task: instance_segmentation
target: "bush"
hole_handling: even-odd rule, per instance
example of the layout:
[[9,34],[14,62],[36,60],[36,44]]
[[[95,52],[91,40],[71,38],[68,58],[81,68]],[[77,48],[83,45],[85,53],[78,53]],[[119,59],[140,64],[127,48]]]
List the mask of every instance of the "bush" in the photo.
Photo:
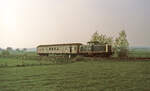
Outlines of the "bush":
[[80,56],[76,56],[75,59],[74,57],[72,61],[84,61],[86,59],[84,57]]
[[128,49],[126,48],[120,48],[120,51],[117,53],[119,58],[120,56],[121,58],[124,57],[128,57]]
[[9,56],[10,54],[8,50],[3,50],[1,54],[3,56]]

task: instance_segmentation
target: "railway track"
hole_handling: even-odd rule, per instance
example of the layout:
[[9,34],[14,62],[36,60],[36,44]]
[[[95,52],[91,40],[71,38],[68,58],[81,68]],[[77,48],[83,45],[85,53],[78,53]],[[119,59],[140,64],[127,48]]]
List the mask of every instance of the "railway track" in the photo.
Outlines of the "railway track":
[[109,58],[111,59],[124,60],[150,60],[150,57],[129,57],[123,58],[119,58],[111,57],[113,58]]

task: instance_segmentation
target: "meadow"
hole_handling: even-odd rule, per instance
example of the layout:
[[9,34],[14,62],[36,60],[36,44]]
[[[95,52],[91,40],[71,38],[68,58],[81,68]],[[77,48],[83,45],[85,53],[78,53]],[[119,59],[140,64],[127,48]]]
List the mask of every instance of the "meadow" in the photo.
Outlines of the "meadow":
[[[0,91],[150,91],[150,85],[149,87],[150,81],[150,60],[136,60],[132,61],[126,60],[113,60],[97,58],[98,59],[90,58],[80,58],[80,62],[76,59],[77,62],[71,61],[73,62],[66,62],[62,64],[58,62],[58,63],[54,61],[42,60],[41,61],[32,59],[33,60],[30,60],[26,59],[26,60],[14,58],[7,58],[0,57],[0,65],[2,65],[0,68]],[[20,65],[22,66],[17,66]]]
[[131,48],[129,51],[129,57],[149,57],[150,59],[150,48]]

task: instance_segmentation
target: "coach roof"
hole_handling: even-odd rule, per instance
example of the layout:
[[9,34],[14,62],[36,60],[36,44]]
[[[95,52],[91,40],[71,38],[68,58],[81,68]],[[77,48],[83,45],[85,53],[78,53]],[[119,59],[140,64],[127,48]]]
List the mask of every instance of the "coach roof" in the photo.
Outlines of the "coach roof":
[[54,46],[60,46],[73,45],[82,45],[82,43],[67,43],[65,44],[57,44],[45,45],[40,45],[37,47],[41,47]]

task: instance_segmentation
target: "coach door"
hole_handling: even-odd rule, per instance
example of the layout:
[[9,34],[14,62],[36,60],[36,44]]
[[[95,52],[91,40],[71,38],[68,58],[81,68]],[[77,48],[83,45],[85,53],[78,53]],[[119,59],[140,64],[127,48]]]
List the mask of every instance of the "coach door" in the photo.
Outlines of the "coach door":
[[72,53],[72,47],[70,45],[70,53]]

